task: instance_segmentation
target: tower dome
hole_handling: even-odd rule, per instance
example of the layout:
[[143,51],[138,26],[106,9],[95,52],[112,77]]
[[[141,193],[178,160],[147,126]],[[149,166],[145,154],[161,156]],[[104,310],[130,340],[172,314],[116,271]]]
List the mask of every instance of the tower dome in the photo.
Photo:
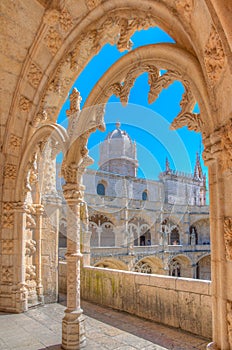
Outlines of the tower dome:
[[100,157],[99,166],[100,170],[118,174],[123,175],[136,177],[137,171],[138,165],[136,151],[136,143],[132,141],[132,140],[126,131],[120,129],[121,126],[119,122],[116,122],[116,127],[113,131],[109,133],[104,141],[100,145]]

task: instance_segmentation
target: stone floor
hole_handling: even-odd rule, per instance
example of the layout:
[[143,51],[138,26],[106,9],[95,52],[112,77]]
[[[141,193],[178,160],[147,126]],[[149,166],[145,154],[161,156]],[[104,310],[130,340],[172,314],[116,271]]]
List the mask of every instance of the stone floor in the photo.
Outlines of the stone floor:
[[[87,341],[86,350],[139,350],[165,350],[169,349],[180,350],[206,349],[207,340],[193,336],[187,333],[142,319],[120,312],[83,301],[82,304],[86,318],[86,323]],[[40,350],[47,349],[54,350],[61,349],[61,321],[64,314],[64,306],[60,304],[51,304],[31,310],[23,314],[8,314],[0,313],[0,349],[3,350],[15,349],[20,350]]]

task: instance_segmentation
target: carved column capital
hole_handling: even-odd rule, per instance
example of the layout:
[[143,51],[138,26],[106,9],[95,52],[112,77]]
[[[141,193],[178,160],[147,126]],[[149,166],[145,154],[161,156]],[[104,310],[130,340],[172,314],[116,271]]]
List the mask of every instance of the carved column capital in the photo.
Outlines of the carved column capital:
[[207,165],[216,160],[220,162],[223,172],[228,171],[232,172],[232,118],[227,123],[216,130],[211,135],[204,139],[204,143],[205,149],[203,153],[203,158],[206,164]]

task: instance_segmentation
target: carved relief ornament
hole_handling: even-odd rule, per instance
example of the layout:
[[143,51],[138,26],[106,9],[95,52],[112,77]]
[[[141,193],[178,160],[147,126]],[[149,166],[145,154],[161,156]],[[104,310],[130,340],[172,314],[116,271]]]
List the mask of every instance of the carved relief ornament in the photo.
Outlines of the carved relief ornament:
[[193,12],[194,6],[194,0],[175,0],[175,4],[178,12],[179,13],[185,17],[186,17],[189,22],[191,20],[191,16]]
[[226,217],[224,221],[224,235],[225,243],[226,253],[226,257],[228,261],[232,261],[232,218],[230,217]]
[[204,58],[206,69],[207,74],[209,79],[212,84],[214,84],[218,81],[220,77],[225,64],[225,54],[222,43],[221,39],[215,27],[212,25],[209,37],[205,47],[204,54]]
[[13,134],[10,135],[9,145],[11,150],[15,152],[16,151],[20,148],[21,144],[22,138],[17,136]]
[[33,87],[37,88],[41,80],[42,76],[42,72],[40,68],[34,63],[31,63],[27,77],[29,82]]
[[228,299],[227,304],[227,325],[228,329],[229,343],[232,344],[232,301],[229,301]]
[[203,154],[203,159],[208,163],[216,159],[218,159],[221,165],[223,172],[232,171],[232,118],[227,123],[220,128],[216,130],[208,137],[204,141],[205,148]]
[[49,50],[53,56],[54,56],[60,47],[62,43],[62,39],[60,35],[54,28],[50,28],[45,38],[45,42]]
[[12,164],[6,164],[4,167],[4,174],[5,178],[10,179],[16,179],[17,173],[17,169],[16,165]]
[[[105,43],[109,43],[113,45],[118,43],[119,49],[122,51],[128,49],[128,44],[130,37],[136,30],[147,29],[155,24],[155,18],[153,17],[146,11],[138,13],[125,9],[123,15],[113,12],[102,18],[96,29],[94,24],[90,24],[89,28],[78,37],[77,41],[73,44],[72,48],[65,57],[63,57],[54,75],[49,82],[43,94],[40,110],[46,110],[52,120],[56,117],[56,106],[51,106],[51,95],[55,90],[49,86],[53,80],[57,82],[55,84],[57,93],[64,95],[68,94],[69,83],[73,76],[72,72],[75,72],[85,66],[88,61],[98,52]],[[53,14],[51,21],[47,19],[52,27],[50,27],[45,38],[45,43],[54,56],[61,44],[62,39],[59,33],[56,29],[59,21],[57,10],[55,7]],[[50,114],[47,109],[51,107],[55,109],[55,113]],[[39,122],[39,118],[37,118],[36,123]]]

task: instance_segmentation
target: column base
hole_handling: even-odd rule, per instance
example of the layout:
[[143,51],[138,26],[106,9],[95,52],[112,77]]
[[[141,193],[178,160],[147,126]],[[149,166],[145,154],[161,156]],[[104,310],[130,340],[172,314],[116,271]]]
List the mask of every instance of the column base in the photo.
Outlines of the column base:
[[67,313],[63,319],[62,324],[62,349],[69,350],[77,350],[82,348],[85,347],[86,343],[85,332],[85,318],[82,314],[76,315],[78,314]]
[[215,342],[212,342],[208,344],[206,348],[208,350],[219,350],[219,349],[216,344]]
[[28,310],[28,291],[25,285],[26,284],[20,283],[22,284],[19,284],[18,288],[15,293],[15,304],[16,312],[19,313],[24,312]]

